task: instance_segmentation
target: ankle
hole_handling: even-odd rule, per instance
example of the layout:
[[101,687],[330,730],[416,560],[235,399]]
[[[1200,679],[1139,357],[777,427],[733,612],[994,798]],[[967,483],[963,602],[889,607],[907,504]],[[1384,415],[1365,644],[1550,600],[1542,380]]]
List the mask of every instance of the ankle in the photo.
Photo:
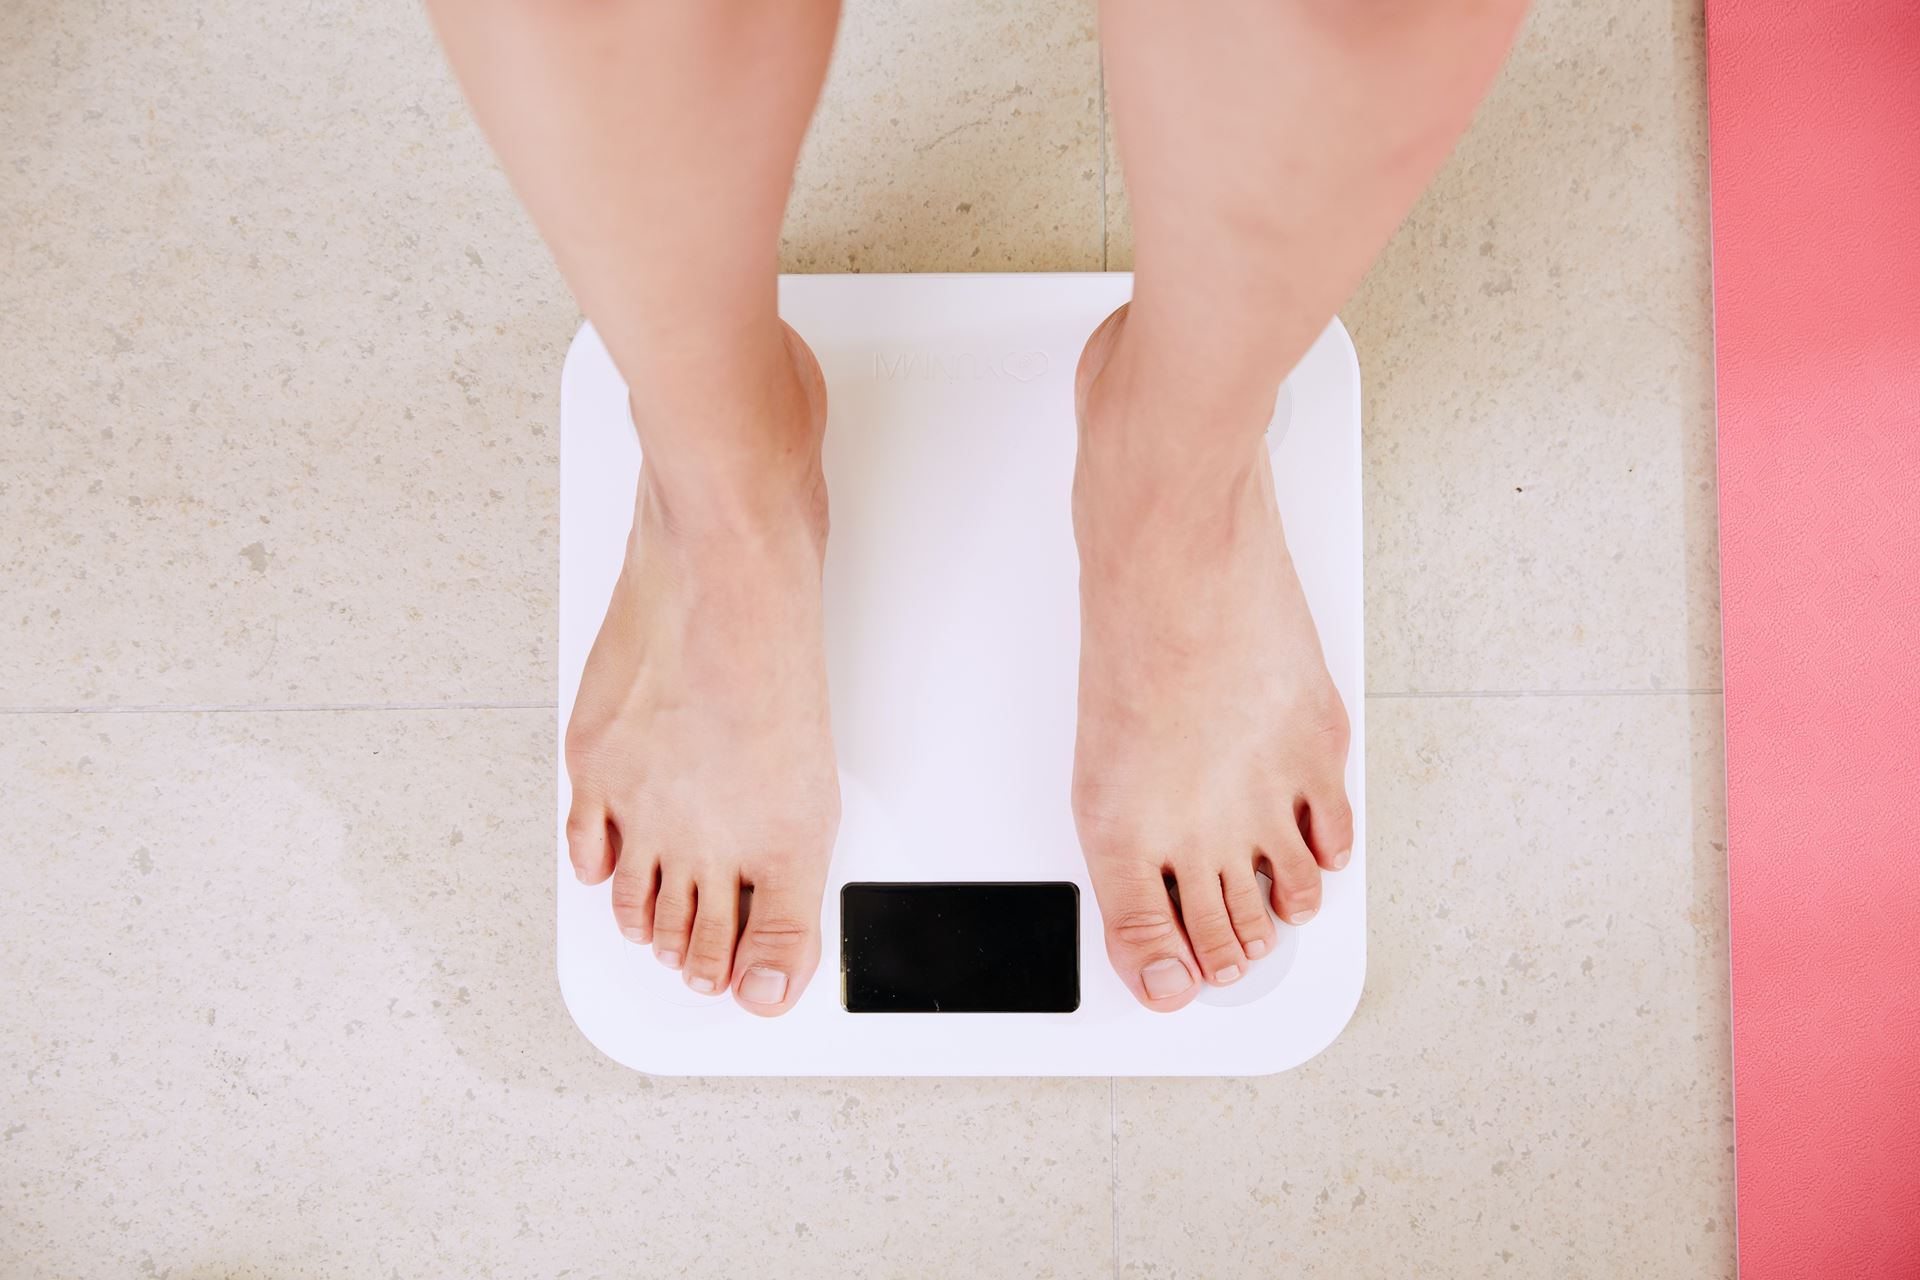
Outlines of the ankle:
[[1248,505],[1271,506],[1270,465],[1265,436],[1278,386],[1258,376],[1216,383],[1167,376],[1167,366],[1122,311],[1090,339],[1079,373],[1079,448],[1073,488],[1073,519],[1083,556],[1118,563],[1219,550],[1247,526]]
[[689,539],[790,538],[797,529],[824,544],[827,512],[821,453],[825,422],[825,383],[809,348],[783,324],[774,352],[732,361],[727,369],[707,372],[684,366],[648,387],[644,408],[638,395],[630,400],[644,455],[636,511],[645,515],[655,531]]
[[1135,419],[1163,424],[1170,421],[1193,423],[1190,433],[1205,431],[1247,438],[1264,433],[1287,370],[1277,362],[1271,337],[1254,323],[1219,314],[1207,319],[1169,316],[1166,307],[1156,311],[1134,303],[1122,308],[1096,338],[1103,340],[1100,352],[1090,340],[1087,356],[1098,360],[1087,389],[1100,411],[1092,415],[1111,423]]
[[1156,353],[1133,342],[1121,316],[1114,332],[1097,334],[1082,362],[1079,402],[1079,472],[1082,482],[1108,493],[1134,493],[1144,500],[1171,499],[1183,493],[1216,500],[1223,485],[1239,485],[1265,457],[1265,431],[1271,420],[1276,388],[1257,378],[1219,384],[1170,375]]
[[1138,457],[1114,456],[1094,446],[1083,448],[1075,472],[1072,495],[1072,519],[1084,562],[1113,563],[1157,562],[1168,556],[1185,563],[1201,553],[1209,555],[1232,543],[1249,525],[1249,512],[1263,508],[1266,456],[1192,460],[1179,467],[1141,465]]
[[665,475],[649,464],[643,468],[639,482],[632,538],[663,538],[696,556],[710,550],[727,557],[744,548],[802,544],[818,556],[824,553],[829,521],[825,479],[816,454],[811,460],[774,457],[761,466]]

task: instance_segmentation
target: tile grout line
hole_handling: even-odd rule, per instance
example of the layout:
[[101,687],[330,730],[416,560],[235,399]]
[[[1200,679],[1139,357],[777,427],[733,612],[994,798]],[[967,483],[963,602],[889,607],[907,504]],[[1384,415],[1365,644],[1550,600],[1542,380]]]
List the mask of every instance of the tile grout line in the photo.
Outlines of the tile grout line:
[[[522,710],[555,710],[558,703],[548,700],[496,702],[468,701],[393,703],[341,702],[337,703],[119,704],[0,705],[0,716],[108,715],[113,714],[278,714],[313,712],[412,712]],[[1724,689],[1717,687],[1680,687],[1647,689],[1621,688],[1600,689],[1369,691],[1366,700],[1440,700],[1692,696],[1723,696]]]
[[1108,271],[1110,255],[1108,209],[1108,124],[1104,83],[1104,57],[1098,41],[1098,21],[1096,17],[1096,104],[1099,121],[1099,184],[1100,232],[1102,244],[1101,271]]

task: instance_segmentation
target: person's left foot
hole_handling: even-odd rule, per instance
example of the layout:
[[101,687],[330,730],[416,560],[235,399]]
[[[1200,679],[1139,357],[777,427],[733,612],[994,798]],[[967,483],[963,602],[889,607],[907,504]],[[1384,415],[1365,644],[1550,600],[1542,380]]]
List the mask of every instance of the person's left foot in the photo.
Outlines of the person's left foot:
[[[1155,387],[1124,345],[1125,308],[1091,338],[1079,369],[1080,453],[1074,487],[1074,523],[1081,556],[1082,650],[1073,807],[1116,972],[1144,1005],[1163,1012],[1184,1006],[1205,983],[1233,983],[1273,947],[1276,935],[1256,874],[1269,875],[1274,912],[1293,925],[1305,924],[1319,908],[1321,871],[1345,866],[1354,836],[1344,781],[1349,725],[1285,544],[1260,418],[1231,435],[1220,414],[1257,414],[1265,406]],[[1208,450],[1195,442],[1228,440],[1232,447]]]

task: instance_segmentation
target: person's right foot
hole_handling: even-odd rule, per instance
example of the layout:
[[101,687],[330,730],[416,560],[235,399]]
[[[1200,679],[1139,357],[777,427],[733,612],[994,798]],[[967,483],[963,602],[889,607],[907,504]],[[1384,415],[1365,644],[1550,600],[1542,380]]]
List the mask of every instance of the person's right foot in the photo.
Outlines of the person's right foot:
[[[652,950],[696,992],[732,991],[744,1009],[767,1016],[785,1012],[796,1001],[818,964],[820,904],[840,811],[822,641],[821,572],[828,518],[819,452],[825,417],[825,386],[809,349],[787,329],[784,364],[750,401],[718,409],[765,419],[770,437],[765,459],[726,482],[724,495],[666,493],[650,465],[643,470],[626,561],[586,667],[565,742],[573,799],[566,831],[575,872],[588,885],[613,877],[613,910],[623,936]],[[636,417],[651,410],[636,398]]]

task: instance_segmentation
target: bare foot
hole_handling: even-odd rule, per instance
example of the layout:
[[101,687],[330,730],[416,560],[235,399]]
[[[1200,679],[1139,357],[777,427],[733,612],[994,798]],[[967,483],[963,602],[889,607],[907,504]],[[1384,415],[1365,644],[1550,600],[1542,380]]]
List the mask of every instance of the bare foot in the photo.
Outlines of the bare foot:
[[1073,801],[1077,824],[1105,924],[1109,960],[1138,999],[1154,1010],[1179,1009],[1207,983],[1231,984],[1272,948],[1276,934],[1255,873],[1269,875],[1273,910],[1292,925],[1305,924],[1319,907],[1321,869],[1338,870],[1351,854],[1352,815],[1343,784],[1349,727],[1286,547],[1262,434],[1273,396],[1212,394],[1159,375],[1125,343],[1125,307],[1091,337],[1079,368],[1080,453],[1074,489],[1074,518],[1081,559],[1082,653]]
[[[826,390],[810,350],[788,329],[778,367],[765,379],[740,379],[728,403],[704,402],[699,412],[753,414],[767,422],[771,447],[744,466],[738,460],[670,493],[650,462],[643,470],[625,564],[585,669],[565,748],[574,797],[567,830],[575,872],[589,885],[613,876],[613,910],[624,937],[647,945],[696,992],[727,990],[751,1012],[774,1016],[792,1006],[818,964],[820,901],[840,812],[822,643],[821,572],[827,527],[826,494],[819,463]],[[636,393],[636,417],[654,410]],[[753,889],[742,921],[742,890]]]

